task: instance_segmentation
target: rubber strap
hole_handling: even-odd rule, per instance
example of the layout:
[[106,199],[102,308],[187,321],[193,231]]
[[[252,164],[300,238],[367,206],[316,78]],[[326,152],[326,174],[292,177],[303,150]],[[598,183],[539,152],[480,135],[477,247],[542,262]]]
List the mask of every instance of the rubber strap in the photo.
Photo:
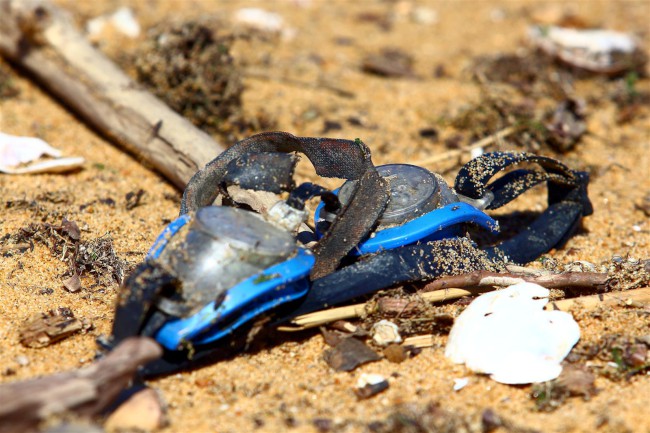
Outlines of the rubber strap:
[[[558,161],[551,158],[526,153],[492,152],[474,159],[461,168],[456,179],[455,188],[458,193],[473,199],[481,199],[488,191],[494,195],[494,199],[487,208],[496,209],[508,203],[534,186],[544,182],[548,184],[548,208],[535,221],[512,238],[486,250],[490,258],[524,264],[536,259],[553,248],[563,245],[576,228],[582,217],[593,213],[593,209],[587,193],[589,178],[587,172],[573,171]],[[491,183],[488,183],[493,176],[504,170],[522,163],[534,163],[543,170],[521,169],[512,171]]]
[[[217,157],[194,175],[186,187],[181,204],[181,214],[197,210],[202,207],[211,205],[221,192],[222,185],[232,161],[240,160],[244,155],[268,152],[302,152],[309,158],[319,176],[359,180],[354,196],[358,198],[357,203],[351,203],[340,210],[338,218],[313,249],[316,259],[311,275],[312,279],[320,278],[336,270],[341,260],[368,234],[385,209],[388,199],[388,185],[378,173],[371,160],[369,149],[359,140],[349,140],[322,138],[298,137],[282,132],[269,132],[255,135],[237,143]],[[366,201],[366,206],[358,204]]]
[[146,261],[137,267],[124,282],[119,290],[117,303],[111,335],[113,339],[112,344],[116,344],[131,336],[140,335],[143,327],[153,310],[152,306],[160,295],[167,289],[177,287],[178,281],[154,262]]
[[296,155],[288,153],[268,152],[264,152],[256,154],[246,154],[229,162],[222,182],[227,186],[233,185],[237,185],[244,189],[272,192],[278,194],[284,191],[288,191],[294,188],[293,175],[298,158]]
[[499,264],[490,260],[486,253],[476,248],[469,239],[463,237],[407,246],[372,255],[313,282],[312,287],[304,301],[298,309],[279,321],[285,321],[302,314],[329,307],[355,298],[373,293],[381,289],[401,283],[433,279],[437,277],[481,270],[499,271]]

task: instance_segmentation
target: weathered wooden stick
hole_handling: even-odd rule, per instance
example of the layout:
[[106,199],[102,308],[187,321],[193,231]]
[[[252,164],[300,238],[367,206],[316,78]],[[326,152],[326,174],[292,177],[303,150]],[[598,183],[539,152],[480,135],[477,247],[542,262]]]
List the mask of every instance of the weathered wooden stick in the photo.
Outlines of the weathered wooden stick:
[[51,416],[71,412],[81,416],[93,416],[108,406],[114,399],[131,381],[138,367],[161,356],[163,351],[155,341],[142,337],[135,337],[126,340],[105,357],[92,365],[82,369],[24,381],[0,385],[0,433],[11,432],[23,432],[35,430],[40,422]]
[[487,286],[500,287],[505,287],[522,282],[528,282],[538,284],[547,288],[571,288],[576,287],[601,288],[605,288],[608,278],[608,273],[584,272],[570,272],[559,274],[547,274],[538,276],[490,272],[488,271],[477,271],[469,273],[455,276],[446,277],[430,282],[421,291],[428,292],[451,287],[483,287]]
[[[535,283],[547,288],[580,288],[601,289],[606,286],[608,279],[608,273],[586,272],[568,272],[560,274],[544,273],[540,275],[511,273],[499,273],[487,271],[476,271],[470,273],[453,276],[442,277],[427,284],[419,293],[421,299],[430,303],[447,301],[456,299],[466,296],[481,294],[499,287],[505,287],[523,282]],[[318,326],[338,320],[343,320],[359,317],[370,307],[369,302],[318,311],[294,318],[290,324],[277,328],[282,331],[298,331]],[[414,308],[413,302],[406,299],[397,299],[393,302],[380,303],[380,309],[385,312],[399,313]],[[612,296],[616,294],[631,293],[631,291],[607,294]]]
[[613,292],[567,299],[551,302],[544,307],[548,310],[560,310],[567,311],[576,306],[580,306],[588,310],[592,310],[600,306],[614,306],[618,305],[627,306],[638,306],[641,304],[650,304],[650,287],[617,292]]
[[223,151],[224,147],[172,110],[161,101],[133,81],[112,62],[92,46],[81,33],[76,30],[69,16],[62,10],[44,0],[0,0],[0,54],[29,73],[40,83],[97,130],[128,150],[151,164],[181,190],[194,173]]

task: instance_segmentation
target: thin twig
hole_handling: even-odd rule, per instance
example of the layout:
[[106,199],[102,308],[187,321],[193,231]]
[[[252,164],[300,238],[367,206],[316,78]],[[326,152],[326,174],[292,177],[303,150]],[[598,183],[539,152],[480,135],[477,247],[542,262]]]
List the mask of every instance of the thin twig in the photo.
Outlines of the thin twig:
[[[608,278],[607,273],[583,272],[570,272],[559,274],[544,274],[535,276],[530,274],[498,273],[486,271],[476,271],[471,273],[455,276],[443,277],[428,284],[418,293],[421,300],[432,303],[447,301],[487,292],[499,287],[505,287],[523,282],[535,283],[547,288],[580,288],[603,289],[606,285]],[[277,328],[282,331],[298,331],[318,326],[338,320],[345,320],[361,316],[376,306],[373,302],[369,302],[318,311],[296,317],[290,324]],[[385,312],[396,312],[403,311],[409,308],[411,301],[405,300],[390,307],[386,306],[380,309]]]
[[138,367],[161,356],[163,351],[155,341],[142,337],[134,337],[125,340],[105,357],[88,367],[77,370],[34,379],[6,384],[0,386],[0,433],[34,431],[39,423],[51,416],[72,412],[79,416],[92,416],[98,414],[111,403],[114,399],[131,381]]
[[644,304],[650,303],[650,287],[618,292],[613,292],[561,300],[549,303],[545,308],[549,310],[560,310],[567,311],[576,306],[580,306],[586,309],[591,310],[601,306],[614,306],[618,305],[625,306],[640,306]]
[[572,288],[577,287],[599,289],[604,288],[608,279],[608,273],[584,272],[570,272],[558,274],[546,274],[537,276],[516,274],[512,273],[500,273],[485,271],[476,271],[471,273],[440,278],[425,285],[422,291],[427,292],[452,287],[462,288],[473,287],[504,287],[523,282],[528,282],[537,284],[547,288]]

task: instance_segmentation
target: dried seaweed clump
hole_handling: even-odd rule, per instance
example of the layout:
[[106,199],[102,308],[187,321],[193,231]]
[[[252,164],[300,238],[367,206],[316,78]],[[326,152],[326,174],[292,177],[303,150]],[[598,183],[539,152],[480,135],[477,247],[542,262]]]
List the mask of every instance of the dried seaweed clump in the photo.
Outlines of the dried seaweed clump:
[[28,244],[39,243],[47,246],[53,256],[68,264],[68,268],[63,276],[81,277],[86,276],[93,276],[95,280],[94,286],[108,287],[113,283],[121,283],[127,269],[127,263],[116,255],[111,237],[107,235],[86,241],[82,241],[80,229],[74,221],[69,221],[64,218],[62,224],[58,226],[46,223],[33,223],[13,234],[7,240],[14,244]]
[[368,430],[372,432],[383,433],[400,433],[433,432],[445,433],[449,432],[478,433],[484,431],[480,423],[465,414],[458,414],[442,408],[436,404],[430,404],[425,406],[421,406],[413,404],[404,404],[399,406],[383,421],[375,421],[368,425]]
[[234,123],[239,122],[243,86],[241,76],[234,63],[230,51],[232,41],[230,37],[218,37],[205,25],[195,22],[187,22],[180,24],[165,24],[152,28],[141,52],[135,53],[134,60],[138,80],[164,101],[173,109],[190,120],[197,126],[211,133],[228,133]]

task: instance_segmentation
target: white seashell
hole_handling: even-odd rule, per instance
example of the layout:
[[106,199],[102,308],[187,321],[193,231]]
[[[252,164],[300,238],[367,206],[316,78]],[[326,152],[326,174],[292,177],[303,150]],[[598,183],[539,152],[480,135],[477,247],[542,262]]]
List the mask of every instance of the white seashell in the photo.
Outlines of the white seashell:
[[[82,166],[84,162],[84,158],[60,158],[62,152],[52,147],[44,141],[38,138],[30,137],[22,137],[5,134],[0,132],[0,172],[11,174],[19,174],[53,172],[63,172]],[[60,159],[55,159],[36,162],[41,156],[50,156]],[[29,164],[22,167],[21,164]]]
[[139,36],[141,32],[141,27],[134,14],[132,9],[125,7],[121,7],[111,14],[103,15],[89,20],[86,25],[86,30],[90,37],[97,37],[104,29],[106,25],[112,26],[121,33],[131,38],[135,38]]
[[385,320],[381,320],[373,325],[372,329],[373,339],[378,345],[383,346],[387,346],[392,343],[401,343],[402,339],[399,333],[399,329],[397,325],[391,321]]
[[237,11],[234,16],[235,22],[255,28],[262,31],[273,33],[280,33],[283,29],[284,25],[284,21],[281,15],[258,8],[242,8]]
[[637,49],[637,43],[631,35],[614,31],[595,29],[577,29],[552,26],[533,26],[528,29],[529,37],[533,44],[548,54],[556,57],[565,62],[577,67],[596,72],[609,73],[617,73],[629,67],[629,61],[615,59],[622,54],[629,59]]
[[453,388],[454,391],[459,391],[469,384],[469,378],[465,377],[462,378],[455,378],[453,379],[454,383]]
[[533,283],[520,283],[501,290],[482,295],[472,302],[456,320],[449,336],[445,354],[453,363],[464,363],[473,371],[488,374],[496,381],[509,384],[519,384],[548,381],[558,377],[562,370],[560,363],[580,338],[580,329],[569,313],[558,311],[546,311],[542,308],[548,301],[549,290]]

